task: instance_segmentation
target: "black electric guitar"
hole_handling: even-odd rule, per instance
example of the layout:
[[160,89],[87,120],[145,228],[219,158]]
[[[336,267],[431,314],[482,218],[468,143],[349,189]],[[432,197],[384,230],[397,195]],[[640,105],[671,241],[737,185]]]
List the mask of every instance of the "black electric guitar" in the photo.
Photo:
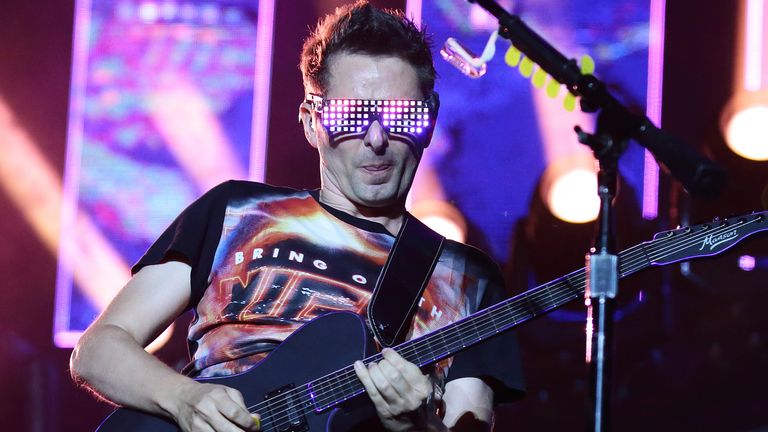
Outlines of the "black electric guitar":
[[[249,410],[260,415],[262,431],[285,432],[336,430],[348,430],[358,419],[354,409],[347,409],[350,404],[365,405],[368,398],[355,398],[364,393],[364,388],[357,378],[352,365],[358,358],[367,363],[381,361],[382,355],[373,352],[364,324],[358,316],[352,313],[340,312],[325,315],[311,321],[294,333],[255,367],[243,373],[223,378],[199,379],[203,382],[221,384],[236,388],[242,392]],[[407,360],[420,366],[427,366],[502,332],[538,317],[584,296],[586,275],[583,268],[485,309],[436,331],[398,345],[395,350]],[[752,234],[768,229],[768,211],[655,234],[653,240],[632,247],[619,254],[619,273],[622,278],[647,268],[720,253]],[[179,430],[171,421],[121,407],[108,417],[99,428],[99,432],[169,432]]]

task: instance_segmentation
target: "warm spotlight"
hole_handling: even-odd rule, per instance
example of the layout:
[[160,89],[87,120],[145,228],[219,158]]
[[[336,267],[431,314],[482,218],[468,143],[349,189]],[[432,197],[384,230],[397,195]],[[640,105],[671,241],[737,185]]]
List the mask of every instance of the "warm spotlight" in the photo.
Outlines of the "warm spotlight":
[[734,94],[724,109],[721,118],[720,126],[728,147],[737,154],[745,158],[758,161],[768,160],[768,72],[768,22],[766,0],[741,0],[739,5],[741,18],[739,48],[737,52],[736,62]]
[[426,225],[435,231],[449,239],[460,242],[465,242],[467,233],[467,225],[464,218],[457,208],[448,202],[436,200],[420,201],[412,206],[411,213]]
[[554,216],[564,221],[574,223],[584,223],[592,221],[597,218],[600,203],[597,194],[597,180],[593,159],[580,155],[559,160],[551,164],[545,171],[542,178],[541,198]]
[[735,153],[747,159],[758,161],[768,160],[768,91],[761,94],[753,93],[737,96],[726,109],[723,115],[721,126],[728,146]]

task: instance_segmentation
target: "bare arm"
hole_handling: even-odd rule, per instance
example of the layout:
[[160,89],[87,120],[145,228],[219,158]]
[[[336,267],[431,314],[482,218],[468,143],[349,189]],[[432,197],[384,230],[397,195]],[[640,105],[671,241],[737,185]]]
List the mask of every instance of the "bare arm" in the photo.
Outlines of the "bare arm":
[[238,391],[224,386],[199,383],[176,372],[143,349],[155,337],[183,311],[190,299],[190,267],[183,263],[172,261],[163,264],[145,267],[134,276],[97,320],[88,328],[73,351],[70,364],[72,374],[75,379],[83,382],[100,395],[115,403],[173,419],[186,431],[236,431],[255,429],[254,421],[246,409],[241,395]]

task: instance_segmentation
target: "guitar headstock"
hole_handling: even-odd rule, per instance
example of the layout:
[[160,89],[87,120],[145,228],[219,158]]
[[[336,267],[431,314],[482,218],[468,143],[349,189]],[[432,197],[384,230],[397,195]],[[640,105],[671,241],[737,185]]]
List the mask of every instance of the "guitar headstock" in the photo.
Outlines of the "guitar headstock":
[[[557,81],[529,58],[524,56],[520,50],[511,44],[505,55],[505,63],[512,68],[518,68],[520,74],[524,77],[530,79],[535,88],[545,88],[547,96],[553,99],[558,96],[562,83]],[[593,74],[595,67],[594,59],[588,55],[583,55],[579,64],[581,73],[584,74]],[[574,111],[576,104],[576,96],[567,91],[563,101],[564,108],[568,111]]]
[[700,224],[657,233],[652,241],[646,243],[651,264],[660,265],[687,260],[692,258],[716,255],[728,249],[747,237],[755,233],[768,230],[768,211],[764,211],[742,216],[720,219],[716,219],[709,223]]

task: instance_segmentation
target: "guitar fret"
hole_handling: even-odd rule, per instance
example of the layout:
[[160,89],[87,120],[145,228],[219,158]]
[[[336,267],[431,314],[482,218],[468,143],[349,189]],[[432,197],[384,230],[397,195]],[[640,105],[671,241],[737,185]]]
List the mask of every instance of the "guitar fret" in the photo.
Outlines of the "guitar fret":
[[[482,338],[485,339],[497,333],[494,314],[492,313],[484,314],[487,319],[485,321]],[[503,311],[507,312],[507,317],[512,319],[512,323],[514,326],[515,318],[510,314],[508,314],[509,311]],[[487,323],[490,322],[490,325]],[[500,313],[501,311],[497,311]]]
[[[440,338],[440,343],[442,347],[440,351],[441,351],[441,353],[446,351],[446,349],[449,345],[446,341],[443,333],[442,332],[438,332],[436,335]],[[450,351],[450,349],[447,350]]]
[[583,296],[585,291],[584,288],[585,271],[586,270],[582,269],[575,272],[569,274],[562,278],[565,283],[567,288],[572,292],[574,297],[579,297]]
[[[561,306],[583,295],[585,290],[585,269],[582,268],[559,279],[535,288],[464,318],[441,329],[404,343],[395,348],[406,358],[422,367],[434,361],[442,359],[485,339]],[[704,225],[659,234],[658,238],[635,246],[619,253],[619,276],[623,278],[650,266],[668,264],[686,259],[717,254],[727,249],[754,233],[768,230],[766,220],[767,212],[727,220],[711,226]],[[361,382],[357,378],[351,365],[303,385],[275,395],[248,408],[262,414],[262,431],[299,430],[303,428],[300,412],[324,411],[364,392]],[[99,431],[105,432],[122,430],[127,416],[134,416],[132,420],[149,415],[121,409],[99,426]],[[367,363],[382,360],[381,353],[363,360]],[[235,378],[221,378],[228,381]],[[265,394],[259,391],[259,398]]]
[[[491,324],[492,324],[494,329],[494,333],[498,333],[500,331],[498,326],[496,322],[496,317],[492,314],[488,314],[490,317]],[[516,321],[517,320],[513,318],[513,326]],[[507,306],[507,313],[509,312],[509,308]]]
[[430,337],[427,337],[423,339],[423,340],[426,345],[427,351],[427,355],[430,360],[433,361],[437,358],[435,358],[435,353],[432,346],[430,342]]
[[449,349],[450,352],[454,352],[467,346],[464,340],[464,336],[458,327],[453,327],[446,331],[445,335],[449,340],[453,341]]
[[[429,334],[402,344],[400,348],[421,367],[451,355],[478,342],[563,305],[584,295],[586,286],[586,270],[582,268],[560,278],[481,311],[443,328],[435,333]],[[652,265],[651,256],[661,255],[665,247],[668,251],[670,242],[665,238],[635,246],[619,254],[619,273],[622,278]],[[676,236],[674,242],[680,241]],[[678,249],[671,250],[676,254]]]
[[[582,268],[558,279],[502,302],[445,327],[437,332],[423,336],[400,345],[399,349],[405,358],[421,366],[440,360],[489,337],[561,306],[584,295],[586,287],[586,270]],[[685,245],[674,248],[668,245],[679,242],[679,238],[675,236],[674,241],[663,238],[641,244],[626,250],[619,254],[619,275],[623,277],[648,267],[654,262],[649,257],[663,255],[663,253],[676,254],[681,247],[690,247]],[[348,385],[347,392],[352,391],[352,386]]]
[[533,297],[535,296],[529,296],[529,299],[533,316],[537,316],[547,309],[547,307],[544,301],[546,297],[549,297],[549,290],[548,285],[544,285],[540,291],[546,291],[546,296],[539,299]]
[[425,362],[425,360],[420,353],[420,351],[416,345],[414,345],[413,354],[413,358],[411,362],[420,366],[428,363],[429,362]]
[[404,358],[404,359],[412,363],[417,364],[418,360],[418,351],[416,347],[412,347],[408,346],[397,352]]
[[628,276],[636,271],[646,267],[651,263],[645,247],[641,244],[627,250],[620,254],[619,265],[619,271],[620,277]]

